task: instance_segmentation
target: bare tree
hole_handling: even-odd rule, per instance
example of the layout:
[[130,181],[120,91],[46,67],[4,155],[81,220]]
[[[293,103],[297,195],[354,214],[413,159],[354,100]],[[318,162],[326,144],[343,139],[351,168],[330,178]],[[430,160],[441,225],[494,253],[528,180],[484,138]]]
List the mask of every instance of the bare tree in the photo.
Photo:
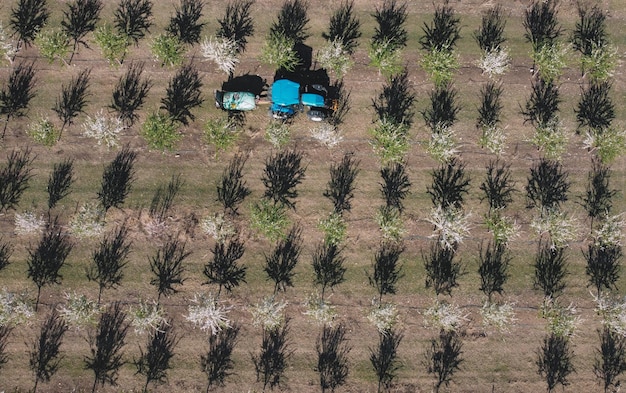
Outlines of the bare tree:
[[68,328],[65,322],[54,307],[52,312],[45,321],[41,328],[40,333],[36,341],[32,345],[32,349],[29,353],[29,364],[31,369],[35,375],[35,382],[33,392],[37,391],[38,382],[49,382],[51,378],[57,371],[62,357],[60,353],[60,348],[63,337]]

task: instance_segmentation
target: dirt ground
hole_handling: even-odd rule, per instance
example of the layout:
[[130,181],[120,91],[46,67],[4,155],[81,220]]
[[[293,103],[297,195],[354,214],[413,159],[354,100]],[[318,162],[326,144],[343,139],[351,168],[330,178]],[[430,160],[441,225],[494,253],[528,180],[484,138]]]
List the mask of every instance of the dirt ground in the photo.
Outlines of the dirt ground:
[[[202,140],[202,127],[206,121],[223,115],[213,106],[212,94],[226,78],[211,62],[204,61],[197,45],[186,54],[203,75],[204,105],[195,111],[196,121],[181,130],[184,135],[175,152],[150,151],[139,133],[140,121],[120,139],[138,153],[136,180],[123,209],[112,209],[107,216],[107,230],[127,220],[132,224],[133,248],[121,287],[103,292],[104,303],[120,300],[132,308],[141,300],[157,299],[155,288],[150,285],[149,259],[163,239],[150,236],[145,229],[146,210],[157,187],[179,172],[185,182],[168,222],[170,232],[179,234],[191,251],[181,292],[161,301],[180,338],[167,383],[151,390],[172,393],[206,391],[206,377],[200,369],[200,356],[208,350],[207,336],[184,320],[193,294],[217,289],[206,285],[202,270],[210,258],[214,241],[197,226],[189,225],[190,216],[201,219],[217,212],[215,182],[236,150],[250,154],[244,176],[253,193],[243,205],[241,219],[247,248],[242,261],[247,267],[247,283],[223,297],[232,308],[228,318],[242,326],[235,350],[235,371],[220,392],[262,392],[262,383],[257,382],[251,355],[260,350],[261,330],[253,325],[249,307],[274,290],[263,272],[264,256],[272,250],[273,243],[246,228],[250,204],[263,194],[261,175],[265,159],[276,150],[263,138],[269,118],[263,106],[249,114],[236,149],[217,156]],[[503,79],[507,148],[502,158],[511,164],[518,192],[507,213],[519,223],[522,234],[512,242],[511,275],[500,300],[514,304],[516,322],[506,334],[483,327],[479,311],[484,301],[477,272],[479,246],[489,235],[482,221],[486,211],[479,187],[492,154],[480,147],[475,124],[480,88],[489,80],[476,65],[480,52],[471,35],[480,24],[480,14],[496,1],[450,1],[461,18],[462,36],[457,49],[462,63],[454,81],[462,109],[454,128],[460,144],[460,155],[472,179],[466,207],[471,213],[472,233],[458,251],[465,273],[450,297],[443,297],[466,311],[469,319],[462,331],[463,362],[448,389],[452,392],[525,392],[545,390],[546,383],[537,372],[537,352],[546,333],[546,322],[537,315],[543,296],[533,288],[533,258],[537,241],[529,225],[535,211],[526,209],[523,190],[531,165],[542,155],[529,141],[533,131],[519,113],[531,90],[529,46],[524,40],[521,19],[527,1],[510,1],[503,4],[508,16],[506,32],[513,65]],[[386,81],[368,62],[367,47],[374,30],[373,11],[380,1],[354,0],[364,31],[351,70],[343,81],[351,92],[351,110],[340,130],[344,140],[332,150],[321,145],[308,134],[313,124],[302,114],[295,119],[290,147],[303,150],[307,169],[290,221],[303,225],[304,249],[296,270],[295,285],[279,297],[289,303],[285,313],[291,320],[291,351],[283,391],[320,392],[314,343],[322,328],[303,314],[306,297],[314,291],[311,255],[322,237],[316,223],[333,209],[331,203],[322,195],[329,178],[329,166],[349,151],[354,152],[360,167],[352,210],[347,216],[346,281],[335,288],[329,299],[348,330],[350,373],[346,385],[336,389],[342,392],[376,392],[377,382],[369,361],[370,351],[377,343],[377,331],[366,318],[375,292],[366,279],[382,237],[373,218],[381,204],[379,163],[372,151],[369,132],[375,115],[371,103]],[[91,49],[82,48],[70,66],[47,63],[33,47],[20,52],[18,60],[36,61],[38,93],[31,106],[28,118],[12,120],[0,149],[0,160],[14,149],[29,146],[35,155],[33,178],[17,210],[0,215],[0,236],[15,245],[11,265],[0,273],[0,288],[15,292],[28,291],[33,299],[37,289],[26,276],[28,249],[38,241],[36,236],[15,234],[15,213],[46,211],[46,181],[54,163],[69,157],[75,159],[76,183],[57,211],[65,223],[82,203],[95,200],[103,167],[116,155],[82,135],[83,114],[53,148],[39,146],[25,134],[29,122],[43,115],[57,120],[51,109],[62,85],[84,68],[92,68],[88,116],[109,104],[112,87],[131,61],[146,61],[146,73],[154,83],[140,119],[156,108],[175,69],[161,68],[148,51],[151,39],[163,30],[173,9],[173,1],[154,2],[155,23],[148,37],[131,47],[125,64],[117,69],[109,67],[89,35]],[[432,18],[433,2],[408,0],[409,45],[402,53],[417,97],[407,165],[412,187],[406,202],[404,272],[397,293],[385,298],[399,307],[403,339],[398,350],[402,366],[390,392],[432,392],[434,382],[424,363],[426,350],[438,332],[425,326],[422,313],[435,301],[433,289],[426,289],[422,253],[428,249],[433,228],[426,220],[432,203],[426,193],[431,171],[439,165],[422,147],[430,136],[419,112],[426,108],[432,84],[419,66],[421,55],[418,42],[423,22]],[[579,221],[579,238],[567,249],[568,265],[567,287],[561,301],[576,307],[582,320],[573,340],[575,371],[565,392],[602,391],[593,373],[600,324],[588,286],[582,249],[586,244],[589,224],[578,201],[584,190],[591,159],[576,130],[575,109],[582,81],[574,54],[561,81],[561,117],[571,136],[563,162],[572,182],[571,195],[564,208]],[[99,239],[74,239],[75,246],[63,271],[63,284],[42,289],[42,306],[33,321],[14,330],[8,340],[9,361],[0,368],[0,391],[23,392],[32,388],[34,378],[28,367],[28,350],[49,310],[64,301],[64,294],[73,291],[97,298],[97,285],[84,276]],[[88,392],[93,382],[93,372],[84,369],[84,357],[89,355],[88,330],[70,330],[63,341],[61,367],[49,383],[39,385],[40,392]],[[257,0],[252,10],[256,28],[235,74],[257,74],[271,83],[274,71],[258,61],[263,40],[282,1]],[[148,338],[129,332],[124,358],[128,362],[121,370],[117,387],[99,387],[98,392],[141,391],[144,382],[132,363]],[[315,49],[324,43],[321,37],[336,1],[310,0],[310,38],[305,42]],[[609,25],[612,38],[622,54],[626,44],[622,28],[626,20],[626,7],[618,0],[601,3],[610,13]],[[224,8],[224,1],[205,0],[203,37],[213,35]],[[612,84],[619,128],[625,126],[623,64],[619,65]],[[623,213],[626,160],[622,156],[613,163],[612,186],[621,191],[614,210]],[[559,15],[567,37],[576,20],[575,1],[561,1]],[[53,26],[59,25],[64,1],[50,0]],[[12,0],[0,2],[0,22],[7,27]],[[110,22],[116,2],[107,2],[102,17]],[[0,61],[0,82],[5,83],[11,66]],[[622,277],[618,283],[620,296],[626,283]]]

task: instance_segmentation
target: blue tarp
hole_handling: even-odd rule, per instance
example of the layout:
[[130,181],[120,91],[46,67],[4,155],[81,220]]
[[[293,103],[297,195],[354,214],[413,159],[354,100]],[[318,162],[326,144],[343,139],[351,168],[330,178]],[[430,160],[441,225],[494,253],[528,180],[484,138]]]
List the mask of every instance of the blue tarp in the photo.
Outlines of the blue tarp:
[[302,103],[305,105],[313,107],[323,107],[325,106],[324,99],[321,95],[317,94],[309,93],[303,93],[302,96]]
[[299,91],[300,87],[298,83],[285,79],[281,79],[273,83],[271,89],[271,95],[273,104],[276,104],[284,106],[296,105],[300,103]]

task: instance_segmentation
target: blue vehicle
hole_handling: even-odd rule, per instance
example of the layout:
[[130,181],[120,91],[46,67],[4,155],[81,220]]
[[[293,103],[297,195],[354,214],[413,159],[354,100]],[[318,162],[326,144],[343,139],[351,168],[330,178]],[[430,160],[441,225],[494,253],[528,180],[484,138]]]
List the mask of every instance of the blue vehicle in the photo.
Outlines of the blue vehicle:
[[323,121],[334,109],[334,100],[327,100],[328,90],[324,85],[318,84],[308,84],[302,85],[289,79],[280,79],[275,81],[271,88],[272,104],[270,108],[271,115],[276,119],[285,120],[294,116],[299,111],[303,111],[306,106],[307,109],[307,117],[313,121]]
[[276,119],[285,120],[291,118],[301,109],[300,94],[300,84],[296,82],[286,79],[281,79],[274,82],[271,87],[271,97],[272,103],[270,107],[270,114]]

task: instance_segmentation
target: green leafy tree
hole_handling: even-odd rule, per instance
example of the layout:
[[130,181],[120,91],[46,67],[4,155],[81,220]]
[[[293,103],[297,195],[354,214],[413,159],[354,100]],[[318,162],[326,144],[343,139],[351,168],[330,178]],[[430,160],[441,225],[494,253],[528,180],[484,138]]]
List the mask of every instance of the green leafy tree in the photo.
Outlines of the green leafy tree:
[[29,47],[33,42],[38,31],[42,29],[49,19],[50,13],[48,9],[46,0],[18,0],[16,6],[11,8],[10,25],[14,31],[14,36],[17,36],[18,45],[17,43],[18,50],[23,45]]
[[294,269],[300,256],[302,248],[302,230],[300,226],[294,225],[285,238],[279,240],[278,243],[270,255],[265,256],[266,263],[264,269],[268,276],[274,283],[274,293],[281,290],[285,291],[287,287],[292,287],[295,274]]
[[41,290],[44,286],[55,284],[61,284],[62,276],[59,270],[65,265],[67,258],[73,247],[73,244],[58,222],[56,216],[53,221],[49,222],[44,230],[38,243],[35,247],[30,247],[28,251],[27,269],[28,278],[31,278],[37,287],[37,296],[35,306],[35,311],[37,311],[40,298]]
[[202,80],[196,67],[191,64],[188,64],[181,67],[169,82],[166,91],[166,97],[161,99],[161,108],[167,111],[172,119],[185,125],[189,125],[189,120],[195,120],[195,116],[192,114],[191,110],[201,105],[204,100],[201,95]]
[[74,181],[73,170],[73,159],[68,158],[59,163],[55,163],[52,172],[49,177],[47,186],[48,198],[48,210],[52,210],[60,200],[66,197],[70,192],[70,188]]
[[348,152],[344,154],[341,162],[337,165],[331,164],[330,171],[331,178],[328,183],[326,189],[323,194],[326,198],[330,199],[333,204],[335,213],[341,214],[345,211],[351,211],[351,201],[354,196],[354,191],[355,187],[354,182],[359,172],[358,166],[360,161],[356,161],[352,152]]
[[234,367],[234,362],[232,358],[233,349],[237,341],[237,337],[240,329],[237,325],[232,327],[226,328],[209,337],[209,348],[206,355],[201,355],[201,369],[207,376],[208,383],[207,392],[214,386],[224,386],[226,378],[230,376]]
[[34,89],[35,83],[35,71],[33,63],[28,64],[20,63],[17,66],[13,67],[10,74],[6,85],[0,91],[0,116],[7,116],[0,140],[4,138],[9,121],[12,118],[25,116],[30,102],[35,95]]
[[152,85],[151,79],[141,78],[144,68],[144,63],[131,63],[126,72],[118,81],[113,91],[112,101],[109,107],[114,110],[125,124],[130,127],[133,125],[138,118],[137,112],[143,105],[150,89]]
[[125,364],[122,351],[130,324],[126,320],[126,313],[123,311],[121,302],[118,301],[113,303],[101,314],[95,335],[89,335],[90,355],[85,358],[85,368],[94,371],[94,382],[92,388],[92,393],[94,393],[98,384],[102,386],[106,383],[112,385],[116,385],[119,369]]
[[175,7],[175,15],[170,18],[170,21],[166,31],[170,34],[176,37],[183,43],[191,45],[199,42],[202,29],[205,23],[199,23],[200,17],[201,19],[204,4],[202,0],[180,0],[180,5]]
[[100,191],[98,193],[98,199],[105,212],[112,207],[118,207],[122,205],[130,192],[134,178],[135,173],[133,166],[137,157],[137,153],[131,150],[129,146],[125,146],[116,156],[109,165],[106,166],[103,172]]
[[174,355],[174,349],[179,340],[173,330],[171,319],[170,321],[161,321],[158,327],[152,333],[148,340],[145,350],[140,348],[140,357],[134,363],[137,369],[137,374],[145,375],[146,381],[143,390],[144,393],[148,393],[148,386],[150,383],[163,384],[167,381],[167,372],[171,367],[171,360]]
[[237,45],[238,53],[244,53],[247,43],[247,38],[254,34],[254,26],[253,19],[251,15],[251,8],[255,0],[232,0],[227,4],[224,16],[217,20],[220,26],[217,32],[217,36],[234,41]]
[[323,393],[328,391],[334,392],[337,387],[345,384],[349,371],[348,361],[347,356],[351,348],[347,345],[346,328],[344,325],[340,324],[335,327],[325,325],[321,334],[317,339],[316,344],[316,349],[318,356],[316,371],[319,373],[320,381],[320,386]]
[[570,384],[568,378],[575,370],[572,362],[573,352],[570,346],[569,337],[552,333],[543,339],[543,343],[540,349],[537,353],[537,365],[539,374],[545,378],[548,392],[553,392],[558,384],[564,387]]
[[357,16],[354,13],[354,0],[343,0],[341,4],[333,13],[330,19],[328,32],[321,33],[323,38],[330,42],[339,42],[344,50],[348,53],[353,54],[358,44],[357,40],[361,37],[362,34],[360,30],[361,23]]
[[53,108],[52,108],[62,122],[62,126],[59,135],[60,139],[62,132],[67,125],[71,125],[76,117],[81,113],[84,113],[84,109],[87,102],[86,97],[89,95],[87,91],[89,87],[90,69],[85,69],[78,74],[76,78],[72,78],[68,86],[62,85],[62,91],[61,96],[57,99]]
[[155,277],[149,283],[155,286],[158,292],[157,303],[160,302],[161,295],[170,296],[178,292],[174,286],[183,284],[184,280],[183,276],[184,270],[183,261],[191,255],[191,251],[185,251],[186,243],[182,242],[176,238],[171,238],[157,250],[156,256],[150,256],[150,267],[151,271]]
[[30,179],[33,177],[32,172],[32,164],[34,159],[31,155],[31,149],[27,148],[23,150],[14,150],[7,156],[7,164],[0,171],[0,212],[4,212],[16,208],[23,194],[28,188]]
[[35,375],[35,384],[32,392],[37,392],[38,382],[49,382],[52,376],[58,371],[62,357],[60,351],[63,337],[68,328],[65,322],[57,310],[53,308],[51,313],[41,327],[39,337],[32,343],[32,349],[29,353],[29,365],[31,370]]
[[242,258],[245,251],[245,244],[238,237],[234,237],[227,242],[216,242],[212,251],[213,256],[212,260],[205,265],[203,272],[207,280],[204,284],[216,284],[219,286],[218,293],[218,298],[223,288],[230,292],[234,288],[239,286],[242,282],[246,282],[245,278],[247,267],[237,264],[237,261]]
[[84,37],[89,33],[94,31],[100,18],[100,13],[103,7],[103,0],[73,0],[73,2],[67,4],[67,8],[64,12],[64,19],[60,22],[64,32],[72,39],[73,43],[72,53],[70,57],[69,62],[71,63],[79,45],[89,47]]
[[114,12],[114,24],[119,33],[133,40],[137,46],[139,40],[145,36],[152,24],[151,20],[153,11],[152,12],[153,3],[149,0],[120,0],[119,4]]
[[307,24],[309,23],[309,18],[307,14],[309,3],[305,0],[285,0],[282,5],[277,16],[277,20],[272,23],[270,27],[270,35],[281,36],[293,41],[295,43],[302,43],[309,37]]
[[107,288],[115,288],[119,286],[124,276],[123,270],[127,263],[128,256],[131,250],[132,242],[129,238],[129,229],[125,222],[113,232],[105,236],[101,241],[96,249],[92,254],[92,259],[93,263],[86,271],[87,280],[97,282],[99,286],[98,299],[98,305],[100,303],[103,290]]

